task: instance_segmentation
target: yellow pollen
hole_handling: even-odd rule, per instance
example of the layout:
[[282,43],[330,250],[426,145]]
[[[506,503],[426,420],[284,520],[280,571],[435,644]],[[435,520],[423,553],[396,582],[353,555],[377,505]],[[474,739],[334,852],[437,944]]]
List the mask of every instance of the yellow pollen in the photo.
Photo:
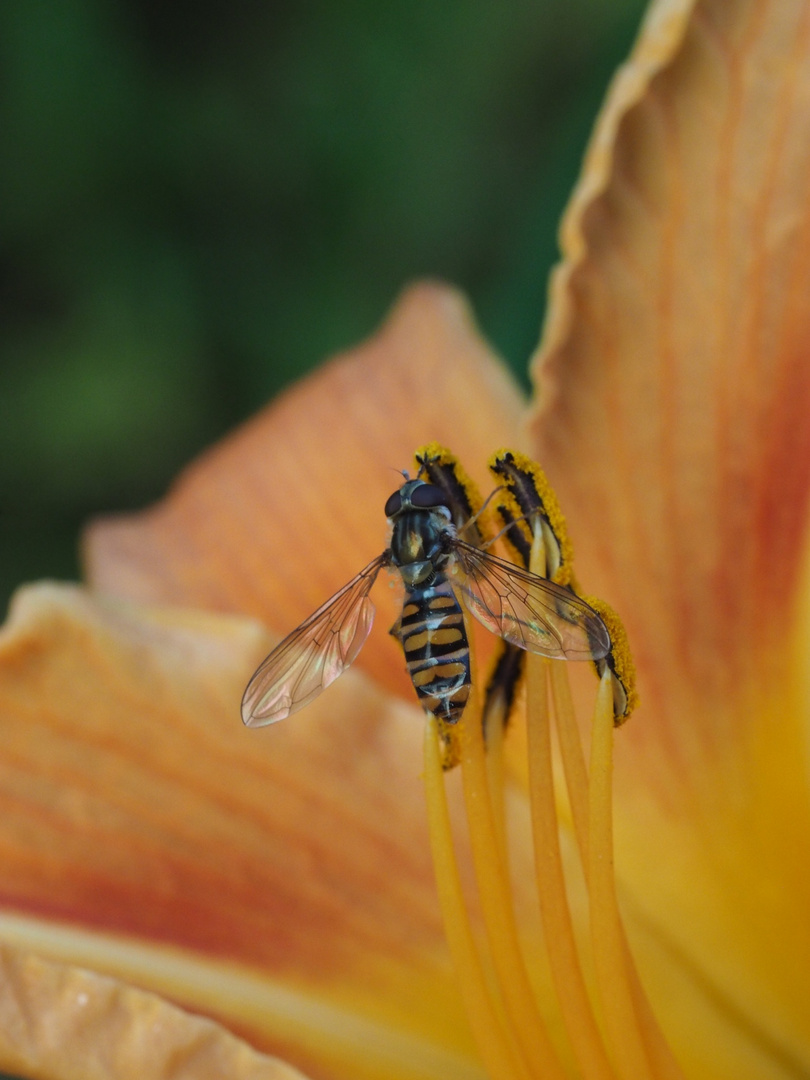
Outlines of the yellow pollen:
[[460,764],[461,756],[459,733],[459,725],[455,723],[451,724],[441,719],[428,714],[431,719],[436,720],[442,769],[448,771],[454,769]]
[[[522,511],[514,496],[508,488],[504,488],[496,495],[496,512],[503,511],[501,519],[505,525],[508,515],[515,523],[514,528],[525,538],[527,545],[531,543],[532,532],[530,523],[523,518]],[[520,551],[513,541],[511,528],[501,532],[502,541],[515,562],[519,564],[523,560]]]
[[[451,451],[437,442],[432,442],[418,449],[415,453],[415,461],[421,477],[425,477],[453,494],[453,505],[461,498],[469,508],[471,516],[462,532],[463,539],[476,545],[495,535],[493,514],[489,508],[484,509],[484,503],[478,487]],[[465,523],[457,519],[456,524],[463,527]]]
[[480,509],[483,501],[477,486],[460,464],[454,454],[447,448],[436,442],[431,442],[420,448],[414,454],[417,470],[422,469],[422,462],[430,462],[451,472],[468,497],[472,513],[476,514]]
[[598,613],[607,627],[611,637],[612,647],[608,657],[596,662],[597,673],[601,678],[606,668],[613,677],[612,687],[614,702],[614,722],[617,726],[625,722],[638,705],[638,694],[636,688],[636,672],[624,625],[615,611],[602,600],[589,596],[582,596]]
[[574,585],[573,570],[573,548],[568,535],[566,522],[555,493],[541,467],[525,455],[517,451],[502,449],[491,456],[488,463],[491,472],[513,495],[517,489],[517,481],[503,465],[505,461],[523,477],[524,481],[531,486],[541,506],[545,518],[544,527],[550,535],[546,537],[547,546],[558,549],[558,558],[547,560],[551,578],[560,585]]

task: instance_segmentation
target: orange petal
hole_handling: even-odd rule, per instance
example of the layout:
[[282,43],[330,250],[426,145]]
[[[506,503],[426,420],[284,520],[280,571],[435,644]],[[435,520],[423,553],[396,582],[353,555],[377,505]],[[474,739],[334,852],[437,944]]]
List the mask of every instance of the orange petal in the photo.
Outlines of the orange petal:
[[44,1080],[197,1080],[241,1080],[304,1080],[301,1073],[284,1063],[259,1053],[208,1019],[193,1016],[151,994],[125,986],[112,979],[26,955],[0,945],[0,1068]]
[[[254,615],[278,631],[289,631],[383,549],[385,542],[384,502],[400,481],[395,470],[412,467],[414,449],[432,440],[450,444],[471,471],[484,481],[486,457],[496,445],[513,441],[523,407],[515,383],[478,335],[464,299],[445,286],[422,284],[407,290],[378,334],[362,346],[334,360],[294,387],[188,468],[164,501],[143,514],[100,522],[91,527],[86,538],[87,574],[94,587],[122,596]],[[385,633],[376,633],[358,661],[383,684],[410,696],[400,649]],[[392,591],[379,588],[375,595],[382,625],[387,629],[399,614]]]
[[535,367],[540,402],[533,422],[534,446],[557,487],[575,536],[579,577],[623,614],[638,664],[642,706],[616,737],[617,866],[640,952],[640,965],[689,1075],[750,1077],[804,1075],[810,1070],[807,1017],[810,801],[806,749],[808,628],[798,618],[803,600],[810,484],[810,199],[810,5],[777,0],[769,4],[656,2],[633,54],[613,85],[562,229],[565,258],[553,280],[551,313]]
[[[350,672],[296,720],[262,733],[244,730],[237,713],[242,686],[270,642],[254,622],[178,609],[147,609],[111,600],[99,602],[76,587],[41,585],[17,594],[9,624],[0,638],[0,708],[3,748],[0,764],[1,854],[0,906],[25,918],[0,917],[0,935],[42,953],[114,973],[222,1018],[250,1036],[251,1041],[303,1066],[342,1067],[330,1075],[377,1076],[384,1060],[391,1076],[411,1077],[418,1060],[462,1063],[469,1048],[443,941],[430,862],[420,774],[421,711],[384,695],[359,673]],[[127,949],[127,941],[143,942],[144,961]],[[39,932],[32,916],[57,929]],[[364,1033],[353,1044],[342,1029]],[[352,1014],[356,1027],[333,1021]]]
[[[589,589],[605,596],[624,616],[641,674],[642,709],[626,741],[649,741],[661,771],[688,766],[740,740],[739,691],[751,685],[753,653],[761,689],[782,676],[805,549],[810,485],[810,291],[810,199],[810,6],[787,1],[766,4],[661,2],[654,4],[633,54],[614,82],[561,230],[565,259],[554,275],[550,316],[535,364],[539,401],[533,425],[534,448],[557,486],[577,544],[578,570]],[[709,722],[684,725],[684,713],[704,715]]]

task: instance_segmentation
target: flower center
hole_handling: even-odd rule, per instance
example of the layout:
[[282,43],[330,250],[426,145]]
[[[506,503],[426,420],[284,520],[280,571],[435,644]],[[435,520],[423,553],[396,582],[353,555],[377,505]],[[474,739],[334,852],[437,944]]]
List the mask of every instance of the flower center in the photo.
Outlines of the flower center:
[[[589,768],[586,764],[565,664],[522,651],[516,659],[514,646],[502,645],[484,691],[478,686],[474,661],[472,692],[461,721],[452,730],[428,713],[425,741],[425,777],[431,845],[445,929],[471,1028],[488,1074],[496,1080],[562,1080],[572,1074],[590,1080],[671,1080],[682,1075],[661,1033],[634,966],[617,905],[612,846],[612,749],[615,726],[625,720],[636,701],[632,663],[620,621],[605,605],[589,600],[610,627],[613,649],[597,666],[599,680],[593,715]],[[501,451],[489,466],[506,487],[496,498],[492,521],[477,524],[483,536],[494,536],[501,524],[511,552],[531,573],[549,577],[573,588],[572,552],[553,493],[536,465],[516,454]],[[529,817],[544,956],[529,947],[517,913],[515,884],[510,873],[504,734],[515,696],[515,686],[525,664],[525,728]],[[590,934],[577,938],[569,898],[572,868],[563,858],[552,745],[552,724],[556,733],[561,778],[570,811],[571,827],[586,892]],[[461,768],[464,806],[481,918],[474,916],[462,882],[448,806],[445,771],[459,761]],[[552,993],[544,993],[542,1008],[531,976],[547,969]]]

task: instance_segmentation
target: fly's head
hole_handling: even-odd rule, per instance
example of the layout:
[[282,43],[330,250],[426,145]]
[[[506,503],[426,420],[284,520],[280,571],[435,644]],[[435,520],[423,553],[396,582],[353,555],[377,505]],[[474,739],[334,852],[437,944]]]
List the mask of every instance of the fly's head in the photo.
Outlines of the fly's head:
[[417,479],[407,481],[386,501],[385,512],[392,527],[391,550],[393,563],[399,567],[405,586],[412,587],[430,583],[434,575],[445,567],[448,561],[455,532],[446,494],[437,486]]
[[449,522],[452,516],[446,494],[438,486],[416,479],[407,481],[389,497],[385,505],[385,513],[387,518],[392,521],[406,513],[419,510],[423,511],[427,510],[435,513]]

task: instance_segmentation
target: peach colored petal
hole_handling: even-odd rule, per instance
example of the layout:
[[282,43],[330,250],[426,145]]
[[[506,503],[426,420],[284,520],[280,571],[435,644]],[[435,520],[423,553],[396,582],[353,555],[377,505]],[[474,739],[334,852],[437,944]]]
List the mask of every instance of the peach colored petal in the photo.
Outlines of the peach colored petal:
[[[270,643],[258,625],[238,618],[96,600],[79,588],[45,584],[19,593],[0,639],[0,808],[4,827],[0,832],[0,908],[96,933],[172,946],[206,963],[229,965],[336,1008],[350,1009],[360,1018],[465,1056],[468,1044],[443,940],[429,855],[420,776],[421,711],[384,695],[359,673],[350,672],[298,718],[261,733],[244,729],[237,709],[244,681]],[[244,1030],[256,1044],[309,1068],[314,1060],[283,1039],[271,1012],[257,1006],[244,1019]],[[126,974],[151,989],[158,963],[137,971],[121,961]],[[187,977],[172,996],[194,1004],[194,978]],[[232,1009],[214,999],[197,1004],[233,1022]],[[59,956],[63,960],[86,964],[87,949]]]
[[616,738],[617,863],[642,971],[691,1076],[797,1077],[810,1071],[808,1028],[810,805],[807,746],[809,628],[803,624],[810,478],[810,199],[810,5],[786,0],[755,2],[654,3],[634,52],[614,83],[561,231],[565,259],[554,275],[549,321],[534,366],[539,398],[531,429],[535,450],[555,482],[576,538],[579,578],[621,611],[639,667],[642,706]]
[[6,946],[0,946],[0,1069],[18,1072],[33,1080],[181,1080],[241,1080],[304,1080],[301,1073],[284,1063],[259,1053],[208,1019],[193,1016],[151,994],[122,985],[115,980],[20,953]]
[[[750,684],[752,653],[763,685],[784,675],[777,658],[786,654],[806,540],[810,478],[810,291],[810,5],[784,0],[761,4],[706,0],[655,3],[633,54],[614,82],[561,230],[565,259],[554,275],[550,316],[534,368],[540,398],[532,428],[535,449],[556,484],[576,538],[580,574],[590,590],[604,594],[624,616],[641,672],[642,709],[626,740],[650,739],[663,771],[722,751],[740,730],[739,689]],[[684,712],[712,720],[684,726]]]
[[[413,467],[413,450],[431,440],[451,444],[473,474],[485,478],[485,458],[495,447],[514,438],[522,408],[522,399],[511,377],[480,338],[464,299],[446,286],[423,284],[407,290],[382,328],[370,341],[322,367],[189,467],[164,501],[143,514],[100,522],[91,527],[86,538],[87,573],[92,586],[125,597],[255,615],[277,631],[289,631],[385,547],[384,502],[400,481],[395,470]],[[399,645],[379,631],[371,636],[358,663],[389,687],[410,695]],[[383,632],[398,616],[396,598],[390,589],[378,588],[375,595]]]

